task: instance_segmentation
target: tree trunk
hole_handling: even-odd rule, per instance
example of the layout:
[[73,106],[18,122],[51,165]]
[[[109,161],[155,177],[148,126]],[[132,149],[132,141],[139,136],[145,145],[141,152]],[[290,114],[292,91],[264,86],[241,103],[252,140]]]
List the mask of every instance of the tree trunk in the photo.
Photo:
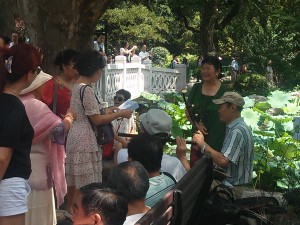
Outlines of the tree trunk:
[[215,52],[214,37],[215,33],[215,25],[217,20],[218,10],[218,1],[214,0],[208,0],[202,5],[204,6],[201,10],[201,16],[200,33],[200,37],[199,44],[202,57],[203,56],[205,56],[210,53]]
[[43,65],[43,69],[49,73],[53,73],[54,71],[53,61],[58,52],[70,48],[81,51],[92,47],[93,36],[97,23],[109,5],[111,1],[107,0],[0,0],[0,34],[5,34],[10,35],[15,28],[14,18],[20,17],[25,22],[28,32],[30,40],[30,44],[40,47],[44,56]]

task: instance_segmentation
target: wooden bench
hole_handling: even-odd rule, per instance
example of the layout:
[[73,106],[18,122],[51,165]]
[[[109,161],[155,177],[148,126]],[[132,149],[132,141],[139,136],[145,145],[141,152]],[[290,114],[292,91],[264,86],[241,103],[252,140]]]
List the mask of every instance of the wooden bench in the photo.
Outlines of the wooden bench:
[[209,191],[213,178],[213,166],[212,159],[207,155],[198,160],[194,166],[157,204],[142,217],[139,221],[134,224],[139,225],[147,225],[151,224],[156,225],[164,225],[168,224],[173,225],[194,225],[199,224],[199,220],[201,211],[204,203]]

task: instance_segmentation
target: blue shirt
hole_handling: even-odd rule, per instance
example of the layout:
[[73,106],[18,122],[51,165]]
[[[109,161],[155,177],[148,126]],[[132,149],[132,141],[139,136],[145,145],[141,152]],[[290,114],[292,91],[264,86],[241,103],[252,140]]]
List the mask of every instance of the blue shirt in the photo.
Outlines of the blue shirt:
[[227,132],[221,152],[229,161],[229,163],[225,169],[225,172],[232,176],[226,180],[233,185],[237,185],[244,184],[251,182],[252,178],[253,170],[254,146],[253,136],[249,127],[245,123],[241,117],[231,122],[227,127]]
[[161,175],[153,177],[149,179],[149,187],[148,191],[146,195],[146,205],[150,207],[152,207],[169,191],[175,184],[174,180],[168,176],[162,173]]

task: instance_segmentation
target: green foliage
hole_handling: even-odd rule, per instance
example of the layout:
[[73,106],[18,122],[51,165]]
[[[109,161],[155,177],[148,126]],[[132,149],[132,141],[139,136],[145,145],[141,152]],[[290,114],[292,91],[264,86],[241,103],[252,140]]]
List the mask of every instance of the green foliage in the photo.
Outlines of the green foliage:
[[269,58],[273,61],[272,66],[278,80],[279,86],[287,90],[291,90],[300,80],[299,66],[300,62],[299,58],[300,42],[299,44],[300,34],[299,29],[294,29],[299,27],[299,15],[300,5],[298,0],[293,0],[275,1],[269,0],[263,1],[256,0],[252,1],[244,1],[245,5],[240,13],[225,30],[219,33],[219,46],[221,53],[225,58],[229,58],[235,54],[240,55],[240,62],[246,62],[253,72],[265,74],[266,63]]
[[271,87],[269,86],[267,81],[266,79],[263,75],[250,73],[246,73],[246,74],[239,75],[237,79],[234,83],[233,87],[236,91],[244,96],[249,95],[255,94],[260,95],[267,95],[270,91]]
[[154,56],[152,62],[154,66],[163,67],[168,67],[168,63],[167,59],[170,55],[169,51],[166,48],[162,47],[155,47],[154,50]]
[[151,11],[143,5],[134,5],[125,1],[120,3],[117,8],[107,10],[101,19],[106,21],[110,40],[111,47],[111,51],[115,54],[119,54],[119,47],[122,41],[127,40],[130,42],[130,46],[135,45],[139,46],[143,43],[147,43],[149,48],[153,47],[153,43],[157,42],[162,43],[166,42],[166,38],[162,34],[169,31],[168,27],[163,16],[158,16],[155,12]]
[[136,100],[140,105],[143,105],[143,112],[139,112],[142,113],[146,111],[151,108],[158,108],[162,109],[171,116],[171,117],[173,121],[172,132],[172,136],[174,137],[178,136],[183,137],[191,137],[191,125],[189,121],[187,119],[185,113],[185,105],[183,101],[183,99],[181,95],[177,93],[173,93],[165,94],[163,98],[157,95],[148,93],[149,92],[143,92],[139,98],[134,100]]
[[[245,104],[242,116],[247,124],[251,127],[254,139],[255,146],[254,159],[254,170],[257,187],[266,190],[291,189],[300,187],[300,151],[299,153],[300,144],[298,140],[293,139],[293,119],[295,115],[299,115],[300,111],[299,102],[299,97],[295,97],[288,93],[280,91],[273,91],[263,102],[261,97],[259,101],[251,97],[244,97]],[[137,100],[142,105],[144,105],[144,112],[151,108],[160,108],[166,111],[171,117],[173,121],[172,136],[191,137],[191,124],[187,121],[185,113],[185,107],[182,96],[177,93],[173,93],[165,94],[163,97],[145,92]],[[294,109],[289,111],[286,109]]]
[[[300,145],[299,141],[293,139],[293,118],[295,115],[300,113],[299,102],[299,98],[291,95],[291,93],[287,93],[280,91],[273,91],[268,97],[266,101],[260,102],[256,102],[248,97],[244,98],[246,103],[245,108],[242,112],[242,116],[247,124],[252,128],[255,144],[254,169],[257,176],[257,182],[260,186],[258,187],[269,190],[282,189],[292,189],[300,186],[300,181],[299,166],[300,156],[299,149]],[[294,109],[289,111],[285,109]]]

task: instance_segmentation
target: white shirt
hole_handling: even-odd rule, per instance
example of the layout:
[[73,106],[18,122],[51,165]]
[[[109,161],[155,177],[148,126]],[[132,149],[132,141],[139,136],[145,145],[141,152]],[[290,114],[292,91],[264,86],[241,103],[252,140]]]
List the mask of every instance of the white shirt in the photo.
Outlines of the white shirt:
[[114,128],[117,133],[131,133],[134,128],[134,118],[133,116],[129,119],[125,118],[117,119],[112,121],[112,124]]
[[136,223],[144,214],[145,216],[145,213],[139,213],[141,214],[136,214],[128,216],[126,218],[125,223],[124,221],[123,225],[132,225]]
[[[142,50],[139,54],[139,55],[141,58],[143,62],[145,60],[150,58],[149,57],[150,54],[147,52],[143,52]],[[146,57],[148,57],[149,58],[144,59]]]
[[94,41],[94,47],[93,45],[94,50],[98,51],[99,53],[100,50],[100,46],[102,50],[104,52],[105,52],[105,48],[104,43],[99,44],[97,41]]
[[231,67],[235,70],[238,70],[239,68],[238,62],[234,59],[231,63]]

